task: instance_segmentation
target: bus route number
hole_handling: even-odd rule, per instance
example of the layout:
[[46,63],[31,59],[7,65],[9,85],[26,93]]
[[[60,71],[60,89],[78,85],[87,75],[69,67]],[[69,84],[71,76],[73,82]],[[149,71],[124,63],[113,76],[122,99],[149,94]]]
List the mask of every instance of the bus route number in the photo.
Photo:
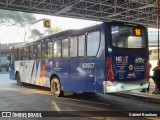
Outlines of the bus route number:
[[82,68],[94,68],[95,63],[82,63]]

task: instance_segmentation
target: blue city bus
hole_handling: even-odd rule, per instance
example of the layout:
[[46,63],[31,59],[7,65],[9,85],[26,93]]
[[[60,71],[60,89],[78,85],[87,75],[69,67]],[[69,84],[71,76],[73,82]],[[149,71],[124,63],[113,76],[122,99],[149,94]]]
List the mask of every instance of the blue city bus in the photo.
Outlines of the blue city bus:
[[147,28],[143,26],[136,24],[120,22],[107,22],[99,24],[93,26],[77,30],[69,30],[43,37],[34,42],[26,43],[21,45],[13,46],[10,50],[10,60],[11,64],[9,72],[10,74],[10,79],[16,80],[19,85],[27,83],[50,88],[54,96],[62,96],[64,91],[80,92],[91,93],[102,93],[102,94],[139,89],[143,89],[148,87],[148,71],[147,69],[149,57],[148,42]]

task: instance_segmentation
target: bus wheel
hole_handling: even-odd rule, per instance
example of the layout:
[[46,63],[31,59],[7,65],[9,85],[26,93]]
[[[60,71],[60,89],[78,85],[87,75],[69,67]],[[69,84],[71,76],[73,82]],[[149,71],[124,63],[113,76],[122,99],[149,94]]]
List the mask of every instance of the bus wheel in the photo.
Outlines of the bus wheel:
[[21,82],[20,75],[18,72],[16,75],[17,84],[21,86],[24,84]]
[[59,78],[54,77],[53,79],[52,77],[51,84],[51,92],[52,92],[54,96],[58,97],[63,96],[63,91],[61,89],[61,85],[58,79]]

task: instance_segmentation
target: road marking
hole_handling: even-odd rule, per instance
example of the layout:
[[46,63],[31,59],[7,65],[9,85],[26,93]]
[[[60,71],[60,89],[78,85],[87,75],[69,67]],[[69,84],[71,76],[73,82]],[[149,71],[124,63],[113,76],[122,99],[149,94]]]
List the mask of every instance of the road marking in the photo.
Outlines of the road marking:
[[60,107],[56,104],[56,102],[52,100],[51,104],[54,109],[55,107],[56,111],[61,111]]
[[105,105],[107,106],[111,104],[102,103],[96,102],[87,101],[75,99],[69,98],[61,98],[64,99],[75,101],[86,103],[90,103],[94,104]]

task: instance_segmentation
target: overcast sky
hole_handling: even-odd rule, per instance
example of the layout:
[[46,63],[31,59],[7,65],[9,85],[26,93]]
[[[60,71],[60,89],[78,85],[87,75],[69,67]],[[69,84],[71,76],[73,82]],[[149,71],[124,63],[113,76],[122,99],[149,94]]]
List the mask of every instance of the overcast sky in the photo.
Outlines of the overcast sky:
[[[73,29],[78,29],[82,28],[96,24],[100,23],[99,22],[86,20],[74,19],[71,18],[57,17],[44,15],[36,14],[35,15],[38,21],[38,19],[43,19],[43,18],[47,19],[51,19],[51,26],[52,28],[56,26],[59,26],[62,30]],[[22,28],[15,26],[1,26],[0,31],[0,39],[1,43],[6,43],[23,42],[24,40],[24,28]],[[37,24],[33,25],[32,24],[32,28],[35,28],[42,32],[43,32],[45,28],[43,28],[43,24],[44,23],[40,22],[36,25]]]
[[[46,19],[50,19],[51,21],[51,26],[52,28],[56,26],[60,27],[62,30],[73,29],[78,29],[93,25],[100,23],[100,22],[95,21],[83,20],[70,18],[58,17],[45,15],[35,14],[35,16],[37,19],[37,20],[45,18]],[[15,26],[1,26],[0,29],[0,42],[2,43],[6,43],[23,42],[24,40],[24,28],[22,28]],[[36,24],[32,25],[31,24],[31,29],[35,29],[35,28],[39,30],[41,32],[42,32],[47,28],[43,28],[43,23],[42,21]],[[157,39],[158,38],[155,38],[155,34],[154,33],[154,38],[153,38],[153,34],[151,37],[152,38],[148,37],[151,39],[151,38],[155,39]],[[149,29],[149,31],[156,31],[156,29]]]

